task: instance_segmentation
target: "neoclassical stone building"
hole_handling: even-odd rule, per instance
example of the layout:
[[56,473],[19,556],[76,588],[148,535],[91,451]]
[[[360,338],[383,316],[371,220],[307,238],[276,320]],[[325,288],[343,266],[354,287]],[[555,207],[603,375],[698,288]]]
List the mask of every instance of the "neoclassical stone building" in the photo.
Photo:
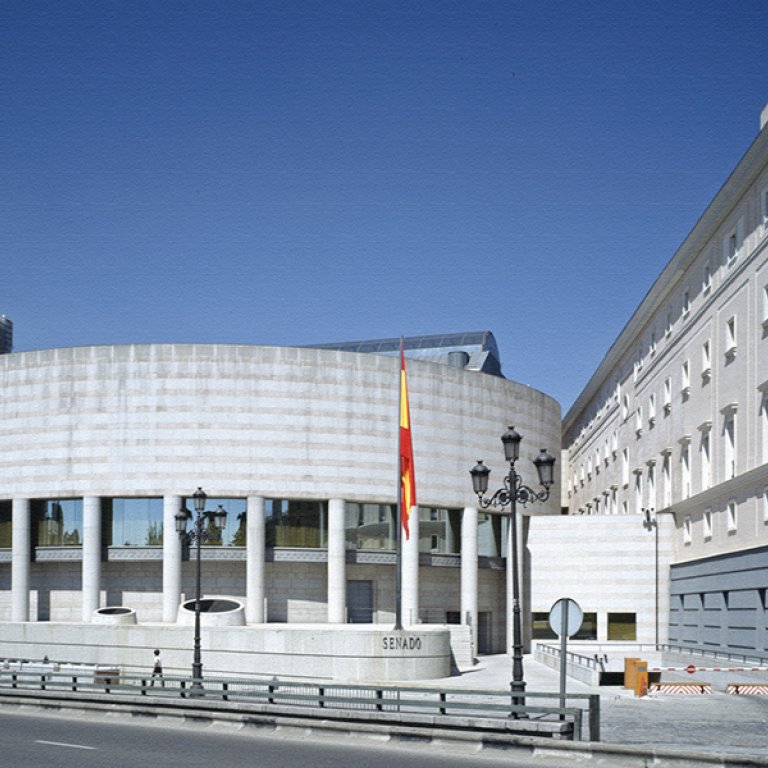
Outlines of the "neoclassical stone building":
[[[194,594],[194,572],[174,528],[174,517],[199,485],[208,493],[208,508],[225,507],[229,520],[222,536],[203,547],[203,592],[238,597],[245,603],[248,622],[392,622],[395,608],[394,504],[397,473],[399,362],[396,357],[335,349],[159,344],[56,349],[0,354],[0,622],[90,622],[100,606],[127,606],[136,611],[139,622],[175,623],[180,602]],[[404,555],[403,614],[405,622],[471,624],[479,651],[506,649],[504,520],[477,513],[468,470],[482,456],[503,474],[499,437],[511,420],[525,437],[523,456],[531,459],[543,445],[559,450],[561,413],[556,402],[536,390],[483,371],[499,367],[494,337],[487,333],[428,340],[409,340],[408,373],[420,517]],[[559,515],[559,500],[554,498],[537,512]]]
[[570,514],[589,518],[580,524],[585,536],[610,526],[605,516],[634,516],[645,525],[645,546],[635,531],[623,538],[655,560],[655,611],[646,591],[636,594],[646,623],[655,620],[657,640],[712,650],[724,650],[768,656],[768,312],[768,110],[763,113],[761,131],[635,311],[563,422],[563,485]]

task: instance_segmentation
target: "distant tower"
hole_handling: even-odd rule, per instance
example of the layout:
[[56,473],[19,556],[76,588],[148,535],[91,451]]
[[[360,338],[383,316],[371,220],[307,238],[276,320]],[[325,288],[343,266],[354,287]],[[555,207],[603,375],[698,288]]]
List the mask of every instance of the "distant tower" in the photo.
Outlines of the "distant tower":
[[4,315],[0,315],[0,354],[4,354],[12,352],[13,346],[13,324],[11,320]]

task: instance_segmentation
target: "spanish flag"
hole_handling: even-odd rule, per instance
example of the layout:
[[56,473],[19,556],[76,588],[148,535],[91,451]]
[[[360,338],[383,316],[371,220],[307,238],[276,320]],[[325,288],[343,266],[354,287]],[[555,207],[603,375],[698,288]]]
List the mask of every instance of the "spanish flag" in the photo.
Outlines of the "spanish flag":
[[411,508],[417,505],[411,428],[403,341],[401,338],[400,408],[399,445],[400,487],[401,497],[401,524],[407,539],[409,538],[409,519]]

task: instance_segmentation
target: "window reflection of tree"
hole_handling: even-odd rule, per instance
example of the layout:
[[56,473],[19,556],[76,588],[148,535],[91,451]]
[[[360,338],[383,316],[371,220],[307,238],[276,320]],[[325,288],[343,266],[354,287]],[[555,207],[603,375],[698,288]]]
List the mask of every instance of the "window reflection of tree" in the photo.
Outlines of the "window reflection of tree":
[[232,538],[232,546],[237,546],[241,547],[246,546],[247,539],[246,538],[247,511],[242,511],[237,515],[238,527]]

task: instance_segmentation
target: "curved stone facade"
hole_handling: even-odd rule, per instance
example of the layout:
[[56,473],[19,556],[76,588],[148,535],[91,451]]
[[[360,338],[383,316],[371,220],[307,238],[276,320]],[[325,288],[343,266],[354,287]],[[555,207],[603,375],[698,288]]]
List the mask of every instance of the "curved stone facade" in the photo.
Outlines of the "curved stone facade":
[[[397,427],[398,362],[395,358],[314,349],[220,345],[133,345],[55,349],[0,356],[0,498],[188,494],[201,484],[210,495],[348,499],[381,502],[394,498]],[[407,362],[419,499],[421,504],[460,507],[473,502],[467,471],[481,457],[500,474],[504,469],[498,438],[511,421],[524,436],[523,455],[535,456],[540,447],[559,447],[560,415],[558,403],[534,389],[503,379],[418,361]],[[558,513],[557,500],[552,499],[543,511]]]
[[[135,611],[138,623],[175,623],[180,603],[194,596],[195,568],[175,531],[174,517],[201,485],[211,503],[226,502],[230,521],[221,546],[203,546],[203,587],[208,595],[230,595],[244,602],[246,623],[390,623],[395,615],[394,507],[398,480],[399,359],[341,350],[223,345],[127,345],[44,350],[0,355],[0,621],[91,622],[99,606],[120,605]],[[476,651],[497,652],[506,648],[508,601],[504,568],[506,537],[501,519],[478,514],[469,471],[480,458],[492,469],[491,488],[502,486],[506,469],[500,437],[510,424],[523,435],[519,468],[528,484],[537,482],[532,460],[544,446],[557,456],[560,444],[560,408],[553,398],[501,377],[410,358],[407,364],[419,512],[411,515],[412,538],[403,545],[403,624],[458,623],[469,625]],[[558,493],[531,507],[530,514],[560,514]],[[136,515],[146,514],[139,536],[129,525]]]

